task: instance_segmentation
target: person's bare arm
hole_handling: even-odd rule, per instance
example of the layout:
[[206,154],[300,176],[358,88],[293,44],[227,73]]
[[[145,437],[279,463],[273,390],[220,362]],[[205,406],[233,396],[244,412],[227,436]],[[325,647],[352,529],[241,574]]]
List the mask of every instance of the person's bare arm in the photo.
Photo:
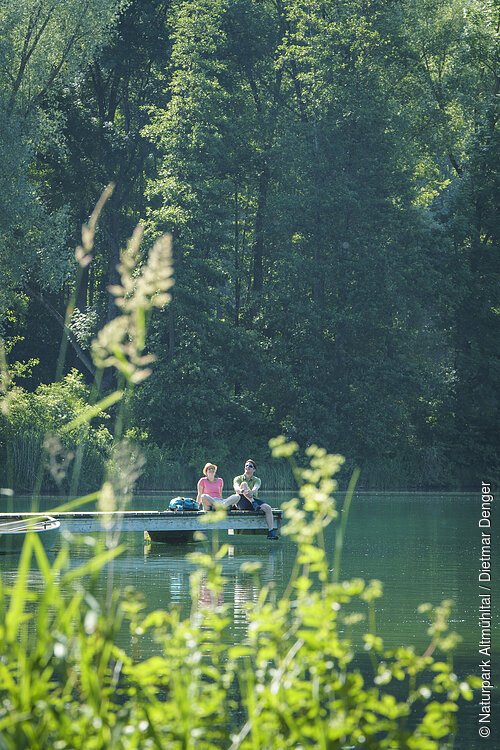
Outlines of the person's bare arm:
[[202,483],[202,479],[201,478],[198,482],[197,487],[197,500],[198,504],[201,504],[202,500],[201,501],[202,490],[202,486],[201,488]]

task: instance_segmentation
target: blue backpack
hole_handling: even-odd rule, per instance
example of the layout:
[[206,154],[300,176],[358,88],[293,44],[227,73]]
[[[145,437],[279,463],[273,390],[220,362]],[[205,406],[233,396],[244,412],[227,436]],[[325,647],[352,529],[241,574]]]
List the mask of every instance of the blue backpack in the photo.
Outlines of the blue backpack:
[[169,506],[169,510],[174,511],[199,511],[200,509],[198,503],[195,499],[188,497],[175,497],[170,501]]

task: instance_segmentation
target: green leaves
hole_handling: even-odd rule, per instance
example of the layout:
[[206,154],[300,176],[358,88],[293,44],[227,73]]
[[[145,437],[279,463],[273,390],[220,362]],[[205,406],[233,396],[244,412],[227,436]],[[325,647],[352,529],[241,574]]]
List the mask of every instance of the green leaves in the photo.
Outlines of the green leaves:
[[1,72],[5,77],[1,89],[9,93],[9,109],[18,108],[25,113],[31,110],[36,103],[56,85],[68,80],[90,62],[95,51],[105,40],[109,34],[120,4],[117,0],[90,0],[83,9],[78,2],[70,0],[62,5],[54,5],[48,1],[36,2],[28,1],[20,4],[7,0],[0,11],[0,21],[5,33],[2,38],[1,58],[9,63]]
[[[297,564],[286,591],[278,598],[272,586],[259,586],[260,564],[247,564],[244,572],[253,576],[259,594],[247,610],[248,628],[238,644],[232,644],[229,633],[232,617],[224,598],[222,567],[228,546],[202,549],[190,555],[192,608],[184,617],[175,606],[147,613],[140,596],[131,591],[117,592],[105,605],[92,596],[87,579],[96,575],[122,551],[119,547],[99,553],[76,569],[69,566],[69,550],[65,545],[51,567],[39,539],[28,537],[21,557],[17,579],[10,591],[0,585],[0,701],[9,713],[0,711],[0,726],[5,747],[14,750],[51,747],[83,748],[137,750],[145,747],[202,750],[300,747],[337,748],[362,745],[373,750],[408,747],[418,750],[444,750],[454,729],[459,699],[471,700],[478,679],[457,679],[450,657],[449,600],[435,607],[423,605],[419,612],[430,616],[430,646],[422,656],[409,647],[386,649],[374,626],[374,603],[383,593],[380,581],[333,581],[328,573],[321,535],[325,523],[334,520],[332,496],[301,514],[302,532],[295,528],[299,502],[311,504],[341,462],[315,446],[309,453],[309,468],[299,470],[304,479],[299,497],[285,509],[285,520],[297,545]],[[155,652],[148,658],[136,659],[117,648],[114,638],[125,619],[132,640],[149,638]],[[36,564],[46,584],[35,594],[27,590],[31,566]],[[372,666],[360,669],[355,660],[358,648],[369,654]],[[367,618],[369,631],[360,630]]]
[[95,416],[99,415],[121,399],[124,395],[124,391],[114,391],[114,392],[99,402],[91,406],[80,414],[70,422],[64,425],[61,430],[62,433],[70,432],[83,424],[88,424]]
[[[281,432],[306,445],[313,437],[363,465],[365,486],[447,486],[474,464],[488,466],[496,414],[488,407],[488,429],[480,429],[484,403],[494,404],[496,373],[493,312],[497,275],[494,169],[498,145],[494,130],[496,8],[492,1],[457,0],[387,3],[229,0],[119,3],[115,0],[58,3],[8,0],[2,4],[0,143],[5,165],[0,176],[1,316],[30,292],[29,316],[8,325],[26,336],[22,360],[41,359],[31,384],[51,378],[59,329],[47,326],[40,304],[57,320],[69,294],[78,286],[71,322],[72,340],[85,348],[94,329],[114,316],[107,289],[125,310],[141,265],[130,265],[128,286],[115,272],[121,245],[136,222],[143,219],[151,244],[166,231],[174,231],[177,250],[177,286],[173,306],[164,311],[170,276],[156,295],[150,339],[145,341],[148,317],[141,307],[104,330],[95,348],[99,361],[144,384],[131,404],[137,422],[157,445],[178,453],[174,430],[181,421],[193,466],[209,442],[223,457],[238,449],[241,434],[254,435],[258,452],[271,435]],[[85,209],[111,177],[118,185],[101,225],[91,266]],[[80,285],[72,277],[71,227],[85,222],[85,239],[79,251]],[[468,424],[476,424],[484,444],[462,441]],[[221,413],[209,402],[216,388],[227,406]],[[449,444],[463,452],[450,472]],[[169,275],[163,255],[158,257],[153,273]],[[240,366],[250,355],[253,367]],[[151,383],[142,382],[152,368]],[[122,257],[121,270],[132,260]]]

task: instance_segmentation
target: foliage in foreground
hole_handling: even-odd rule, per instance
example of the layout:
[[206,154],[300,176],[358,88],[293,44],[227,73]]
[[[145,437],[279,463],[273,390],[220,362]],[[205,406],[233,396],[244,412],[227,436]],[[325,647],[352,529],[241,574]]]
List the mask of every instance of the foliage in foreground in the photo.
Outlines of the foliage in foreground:
[[[295,470],[301,486],[297,497],[286,504],[284,533],[298,546],[295,568],[285,593],[278,598],[270,587],[261,586],[259,600],[248,609],[248,636],[239,646],[228,645],[231,614],[221,595],[223,588],[221,561],[227,549],[194,553],[191,557],[198,567],[191,577],[192,611],[185,619],[176,608],[145,613],[138,595],[117,591],[101,603],[92,595],[92,580],[122,550],[114,545],[81,567],[71,569],[68,546],[64,546],[51,566],[37,537],[26,540],[14,585],[0,587],[0,741],[5,750],[80,749],[145,749],[296,748],[307,747],[335,749],[350,747],[434,750],[445,747],[454,730],[459,698],[471,699],[474,678],[460,682],[453,670],[450,656],[458,637],[448,630],[449,601],[431,609],[430,641],[424,655],[405,645],[388,651],[376,632],[374,602],[382,593],[380,581],[339,580],[342,525],[338,533],[333,572],[323,545],[324,528],[337,516],[333,494],[341,458],[314,447],[309,449],[309,468]],[[372,663],[370,675],[356,667],[352,628],[367,615],[369,626],[362,640]],[[156,652],[148,658],[134,657],[139,640],[148,634]],[[40,593],[29,591],[30,566],[37,566],[45,582]],[[131,646],[126,651],[116,645],[117,634],[126,623],[130,629]],[[292,455],[296,447],[278,438],[273,445],[274,455]],[[198,604],[201,585],[210,593],[210,603]],[[246,565],[246,573],[259,579],[259,563]]]
[[[14,580],[0,577],[0,750],[14,750],[137,750],[190,750],[315,747],[331,750],[354,747],[400,750],[443,750],[453,733],[459,698],[471,699],[474,678],[460,682],[453,671],[450,655],[458,637],[448,631],[449,601],[432,610],[429,646],[422,656],[407,646],[388,651],[376,632],[374,602],[381,594],[381,582],[339,581],[342,541],[352,490],[348,493],[337,535],[333,568],[324,548],[324,530],[337,516],[333,495],[342,459],[314,446],[308,447],[309,467],[301,470],[293,463],[297,446],[280,438],[271,442],[275,457],[289,457],[300,488],[298,497],[285,504],[285,533],[297,547],[296,563],[286,591],[279,598],[270,586],[259,586],[259,564],[246,564],[245,574],[254,575],[261,594],[248,613],[248,633],[242,644],[230,644],[231,611],[223,602],[222,560],[226,547],[192,554],[196,569],[191,578],[192,610],[186,618],[175,608],[147,613],[138,595],[114,589],[112,561],[120,552],[117,529],[106,528],[106,547],[80,567],[71,566],[68,541],[51,564],[35,534],[27,537]],[[169,237],[160,238],[143,264],[139,255],[140,232],[135,233],[118,267],[121,283],[111,288],[121,312],[102,329],[92,347],[95,366],[116,368],[125,387],[84,409],[79,401],[63,426],[64,434],[76,434],[111,405],[120,401],[106,481],[98,494],[100,510],[122,509],[130,498],[143,461],[124,437],[127,398],[134,386],[148,378],[152,358],[145,350],[148,314],[167,303],[173,275]],[[356,643],[351,629],[364,618],[367,609],[369,626],[362,640],[372,664],[370,675],[355,665]],[[15,415],[16,394],[3,377],[2,414]],[[107,564],[108,584],[104,598],[93,593],[96,576],[105,574]],[[90,221],[84,228],[81,261],[91,256]],[[150,639],[153,656],[138,654],[140,639]],[[124,627],[130,628],[130,648],[119,647]],[[30,580],[41,576],[39,591],[30,591]]]

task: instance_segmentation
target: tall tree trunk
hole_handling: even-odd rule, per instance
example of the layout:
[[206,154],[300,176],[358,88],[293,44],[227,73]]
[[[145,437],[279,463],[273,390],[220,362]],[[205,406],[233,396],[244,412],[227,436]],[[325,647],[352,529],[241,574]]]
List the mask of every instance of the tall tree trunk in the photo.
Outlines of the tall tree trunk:
[[81,269],[79,283],[76,293],[75,302],[75,307],[84,312],[89,303],[89,294],[90,274],[90,264]]
[[[108,285],[115,285],[119,283],[120,279],[117,267],[120,261],[121,242],[119,229],[120,219],[120,213],[118,208],[112,201],[110,207],[108,222],[108,281]],[[115,304],[114,297],[109,294],[106,321],[107,323],[117,317],[119,311]]]
[[315,197],[313,241],[314,242],[313,253],[314,271],[312,281],[312,297],[314,302],[320,306],[324,305],[325,289],[324,254],[326,240],[324,227],[328,225],[328,221],[324,214],[324,191],[322,158],[319,140],[317,123],[314,120],[313,124],[314,174],[314,189]]
[[238,327],[240,322],[241,294],[241,260],[240,243],[239,206],[239,194],[238,189],[236,186],[234,196],[235,213],[234,218],[234,255],[235,277],[235,287],[234,292],[235,296],[234,303],[234,322],[236,327]]
[[255,226],[255,238],[253,250],[253,268],[252,291],[258,295],[261,293],[263,286],[263,272],[264,242],[265,238],[264,231],[267,205],[267,201],[270,178],[270,171],[266,154],[264,157],[261,172],[259,178],[258,199]]

